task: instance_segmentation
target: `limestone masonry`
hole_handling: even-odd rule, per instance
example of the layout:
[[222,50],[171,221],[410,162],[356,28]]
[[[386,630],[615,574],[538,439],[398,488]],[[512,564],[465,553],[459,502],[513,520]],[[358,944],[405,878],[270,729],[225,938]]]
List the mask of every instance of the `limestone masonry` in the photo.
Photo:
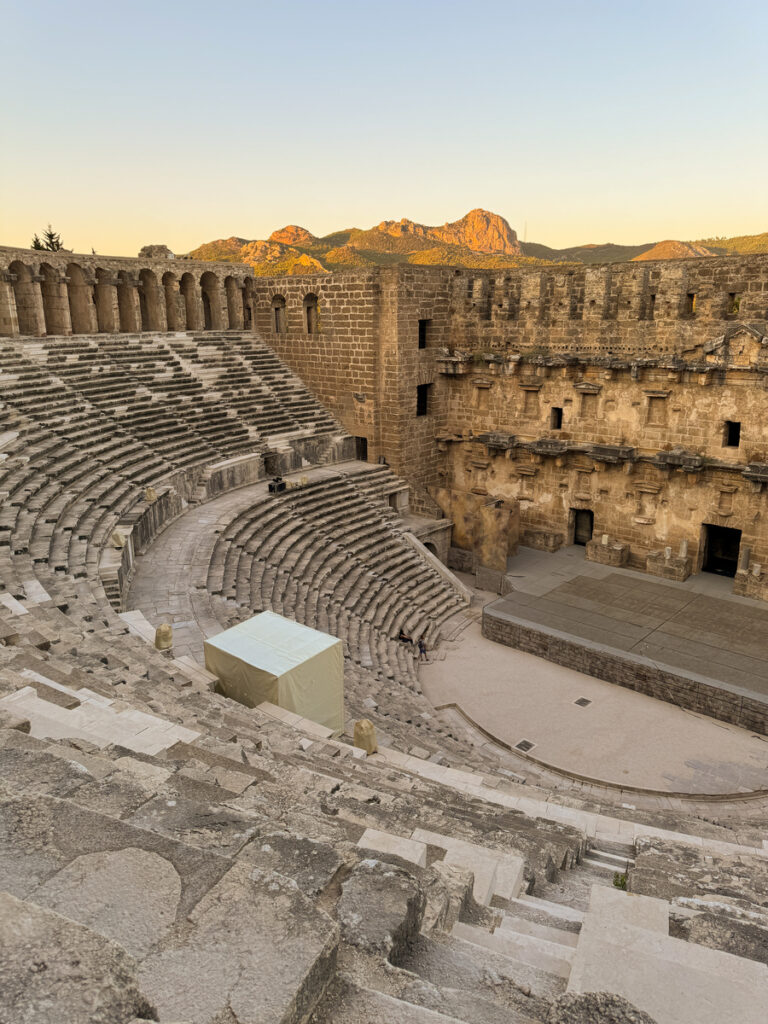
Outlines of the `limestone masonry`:
[[[765,782],[764,606],[768,593],[768,414],[768,257],[734,257],[505,273],[414,267],[267,279],[238,264],[195,262],[154,244],[132,259],[0,248],[0,1024],[758,1024],[768,1003],[768,787]],[[497,723],[476,724],[457,702],[480,690],[474,665],[455,696],[429,703],[418,640],[435,673],[469,636],[482,652],[509,659],[508,644],[677,704],[676,708],[609,686],[713,743],[658,768],[659,789],[635,783],[619,745],[632,743],[633,717],[598,736],[587,729],[592,697],[551,696],[543,714],[585,716],[575,740],[596,758],[591,774],[540,757],[534,739],[496,740]],[[252,708],[225,697],[221,680],[203,666],[204,641],[265,610],[340,639],[344,661],[343,726],[336,731],[267,700]],[[595,640],[586,604],[614,628],[674,633],[686,658],[707,628],[723,642],[707,678]],[[507,567],[520,547],[524,558],[588,568],[540,585]],[[543,663],[505,672],[505,719],[523,713],[515,698]],[[697,572],[733,577],[735,596],[688,595]],[[580,636],[550,628],[563,607],[582,615]],[[576,687],[604,684],[572,673]]]

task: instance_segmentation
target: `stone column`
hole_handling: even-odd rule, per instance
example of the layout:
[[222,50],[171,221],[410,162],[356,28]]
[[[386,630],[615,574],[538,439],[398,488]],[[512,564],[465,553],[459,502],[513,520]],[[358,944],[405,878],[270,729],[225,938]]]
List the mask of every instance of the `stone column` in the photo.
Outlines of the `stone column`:
[[0,274],[0,336],[13,336],[19,334],[19,328],[14,291],[12,284],[13,275],[3,270]]
[[244,326],[243,306],[244,302],[244,284],[238,283],[235,288],[233,306],[234,304],[233,316],[229,317],[229,328],[235,330],[243,330]]
[[87,303],[86,304],[86,311],[89,321],[89,327],[87,333],[98,333],[98,318],[95,300],[95,288],[97,281],[95,275],[85,278],[86,294]]
[[67,290],[68,278],[61,272],[55,270],[49,275],[43,274],[43,300],[47,335],[72,335],[71,319],[68,294]]
[[34,324],[34,332],[36,336],[41,336],[45,334],[45,321],[43,301],[43,297],[41,289],[42,276],[39,274],[32,274],[30,280],[30,299],[29,314],[31,322]]
[[119,327],[120,332],[137,332],[141,330],[141,312],[137,278],[133,275],[127,274],[118,283],[118,294],[122,293],[122,302],[118,302],[120,310]]

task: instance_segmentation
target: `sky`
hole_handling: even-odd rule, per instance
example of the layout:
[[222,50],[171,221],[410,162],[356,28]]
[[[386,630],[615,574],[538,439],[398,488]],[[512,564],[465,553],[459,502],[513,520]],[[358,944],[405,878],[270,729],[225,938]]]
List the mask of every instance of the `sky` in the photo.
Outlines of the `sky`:
[[505,216],[521,238],[557,247],[593,242],[633,243],[755,233],[768,230],[768,5],[762,1],[525,0],[425,0],[238,2],[42,0],[27,4],[2,0],[3,54],[0,64],[0,244],[24,246],[50,222],[74,251],[134,256],[142,245],[163,243],[179,254],[216,237],[264,238],[286,224],[299,224],[317,235],[403,217],[440,225],[480,206]]

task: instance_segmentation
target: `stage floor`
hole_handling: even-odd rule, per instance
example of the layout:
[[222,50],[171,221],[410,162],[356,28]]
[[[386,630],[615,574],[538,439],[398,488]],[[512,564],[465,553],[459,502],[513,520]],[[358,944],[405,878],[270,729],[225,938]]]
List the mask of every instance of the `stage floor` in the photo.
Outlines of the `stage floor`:
[[[443,645],[433,664],[421,666],[420,677],[427,697],[438,708],[455,707],[480,728],[477,741],[493,744],[492,736],[510,748],[525,738],[534,745],[529,754],[544,763],[586,778],[666,793],[711,794],[741,793],[768,788],[768,738],[492,641],[482,635],[476,622],[454,642]],[[768,604],[730,595],[731,579],[701,573],[682,584],[661,582],[632,570],[618,570],[586,561],[583,547],[571,547],[552,554],[523,548],[507,568],[517,590],[500,600],[479,592],[477,597],[523,620],[582,639],[663,662],[683,674],[694,673],[763,695],[768,691]],[[581,697],[589,702],[585,708],[576,703]]]
[[768,695],[768,604],[731,595],[732,579],[701,573],[682,583],[660,581],[631,570],[616,569],[586,561],[583,548],[574,546],[552,554],[525,549],[508,563],[515,590],[494,605],[508,613],[552,629],[622,651],[631,652],[690,674],[700,675],[763,696]]

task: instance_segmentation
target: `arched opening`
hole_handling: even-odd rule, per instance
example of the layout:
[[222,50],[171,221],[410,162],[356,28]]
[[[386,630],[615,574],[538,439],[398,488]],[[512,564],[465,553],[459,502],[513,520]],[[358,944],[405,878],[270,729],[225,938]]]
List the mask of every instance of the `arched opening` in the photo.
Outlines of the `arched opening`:
[[117,287],[120,331],[125,333],[134,332],[138,329],[137,324],[137,315],[136,288],[131,276],[127,271],[121,270],[118,274],[118,282]]
[[286,301],[284,296],[280,295],[274,295],[271,300],[272,318],[272,328],[275,333],[281,334],[286,333]]
[[161,313],[159,291],[156,276],[153,271],[145,268],[139,272],[139,293],[141,317],[141,330],[146,331],[157,331],[162,330],[163,326]]
[[243,328],[243,301],[241,297],[241,287],[234,277],[230,276],[225,278],[225,289],[227,305],[228,326],[230,330],[238,330]]
[[71,333],[71,328],[68,298],[66,288],[66,284],[60,271],[56,270],[48,264],[42,264],[40,269],[42,277],[41,287],[42,293],[45,327],[46,333],[50,335]]
[[44,329],[44,321],[42,315],[42,299],[39,282],[34,280],[35,276],[30,268],[18,261],[10,263],[9,272],[14,278],[12,285],[15,301],[19,332],[23,335],[40,335]]
[[94,287],[94,298],[96,310],[97,324],[97,331],[107,333],[114,332],[116,328],[115,319],[115,306],[114,302],[115,294],[114,290],[115,286],[111,272],[97,267],[96,274],[96,283]]
[[303,300],[305,326],[307,334],[314,334],[318,333],[318,299],[317,295],[313,293],[308,293]]
[[213,272],[208,271],[203,274],[200,280],[203,301],[204,325],[204,330],[222,330],[222,313],[219,280]]
[[438,557],[438,553],[436,547],[433,543],[429,541],[424,541],[424,547],[436,557]]
[[169,271],[163,275],[162,280],[165,302],[167,330],[174,332],[180,330],[180,318],[179,286],[175,275]]
[[180,287],[184,302],[184,309],[186,324],[181,328],[190,331],[199,330],[199,321],[197,299],[197,290],[195,280],[191,273],[187,272],[182,275]]
[[76,264],[69,264],[66,269],[68,280],[67,289],[72,332],[76,334],[83,334],[92,333],[94,329],[94,320],[93,295],[90,284],[86,282],[85,274],[80,266]]
[[243,317],[243,326],[245,330],[250,330],[253,322],[252,307],[253,298],[252,293],[252,280],[246,279],[244,287],[242,291]]

